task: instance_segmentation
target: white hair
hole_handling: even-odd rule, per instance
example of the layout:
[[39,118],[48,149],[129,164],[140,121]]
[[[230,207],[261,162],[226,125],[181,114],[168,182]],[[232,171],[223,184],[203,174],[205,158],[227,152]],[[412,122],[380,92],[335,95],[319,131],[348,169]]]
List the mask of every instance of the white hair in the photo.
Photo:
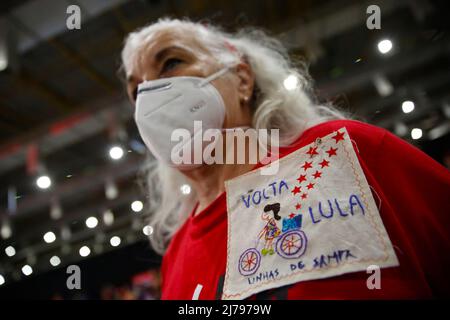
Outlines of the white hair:
[[[304,66],[296,67],[281,42],[262,31],[254,28],[246,28],[232,34],[223,31],[217,27],[187,20],[163,18],[156,22],[129,34],[122,51],[122,61],[125,72],[129,74],[136,68],[149,42],[157,31],[166,30],[182,30],[193,35],[223,65],[235,63],[245,59],[250,65],[255,77],[255,88],[252,99],[252,126],[256,129],[280,129],[280,146],[288,145],[297,139],[307,128],[331,119],[346,118],[343,114],[329,105],[321,105],[315,102],[311,90],[311,82]],[[182,194],[180,187],[188,181],[181,173],[149,158],[147,165],[143,171],[145,175],[145,187],[148,194],[149,223],[153,228],[150,240],[153,247],[159,254],[164,252],[172,236],[186,220],[196,201],[195,189],[188,195]],[[299,79],[296,89],[287,90],[282,82],[290,75]]]

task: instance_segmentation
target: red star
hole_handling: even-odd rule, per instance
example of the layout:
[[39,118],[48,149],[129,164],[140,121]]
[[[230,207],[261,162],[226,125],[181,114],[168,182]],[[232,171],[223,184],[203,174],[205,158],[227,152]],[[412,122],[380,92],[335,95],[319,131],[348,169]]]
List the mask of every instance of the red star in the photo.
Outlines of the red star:
[[323,172],[321,172],[317,170],[313,175],[314,179],[320,178],[322,173]]
[[307,198],[307,194],[305,193],[301,195],[302,200],[303,199],[306,199]]
[[309,183],[307,186],[308,190],[311,189],[315,188],[314,187],[314,183]]
[[344,132],[337,132],[335,136],[331,137],[334,139],[335,139],[336,143],[337,143],[342,140],[344,140]]
[[296,194],[301,192],[301,188],[297,186],[295,186],[295,187],[291,192],[294,194],[292,195],[296,195]]
[[336,155],[337,148],[335,148],[329,147],[331,148],[327,151],[325,152],[328,153],[329,157],[333,157],[331,156]]
[[298,179],[297,177],[298,182],[301,183],[302,181],[306,181],[306,175],[300,175]]
[[323,161],[318,164],[321,165],[321,168],[328,167],[329,165],[329,161],[328,161],[324,159]]
[[297,211],[298,210],[301,208],[301,204],[297,203],[295,207]]
[[294,215],[296,214],[292,213],[288,216],[292,219],[294,217],[296,216]]
[[310,157],[314,157],[313,156],[318,154],[317,151],[317,147],[310,147],[310,148],[307,153],[308,155],[309,153]]
[[305,161],[304,166],[303,164],[302,169],[303,167],[305,172],[308,168],[312,168],[312,161],[310,162]]

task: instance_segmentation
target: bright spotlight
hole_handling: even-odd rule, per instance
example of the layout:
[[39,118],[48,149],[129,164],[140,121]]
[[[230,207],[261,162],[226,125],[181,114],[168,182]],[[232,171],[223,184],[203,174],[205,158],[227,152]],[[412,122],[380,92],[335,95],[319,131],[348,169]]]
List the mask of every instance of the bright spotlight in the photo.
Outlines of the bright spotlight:
[[186,184],[183,184],[180,188],[180,189],[182,193],[183,194],[188,195],[186,194],[190,194],[191,190],[191,189],[190,185]]
[[7,256],[12,257],[16,254],[16,251],[14,247],[12,246],[7,246],[9,247],[5,248],[5,252]]
[[95,228],[98,224],[98,219],[96,217],[90,216],[92,217],[88,217],[85,222],[87,227],[93,229],[91,228]]
[[5,283],[5,279],[0,273],[0,286],[4,284]]
[[417,140],[421,138],[423,133],[421,129],[419,128],[414,128],[413,130],[412,128],[411,135],[412,139]]
[[22,273],[26,276],[28,276],[32,274],[33,272],[33,270],[31,266],[27,264],[28,265],[24,265],[21,270],[22,270]]
[[109,153],[110,157],[115,160],[117,160],[123,157],[124,152],[122,148],[118,146],[114,146],[110,148]]
[[114,222],[114,215],[112,211],[108,209],[103,214],[103,222],[108,226],[112,225]]
[[137,200],[135,201],[133,201],[131,205],[131,209],[135,212],[139,212],[142,211],[143,207],[143,203],[141,201]]
[[61,263],[61,259],[57,256],[52,256],[49,261],[50,261],[50,264],[55,267],[59,265]]
[[415,107],[414,103],[411,101],[404,101],[402,104],[402,111],[405,113],[409,113],[413,111]]
[[84,246],[80,248],[79,252],[80,256],[85,257],[87,257],[90,253],[91,251],[89,247],[88,246]]
[[51,185],[51,180],[49,176],[44,175],[39,177],[38,177],[36,181],[37,186],[41,189],[46,189],[50,187]]
[[56,239],[56,237],[54,233],[50,231],[46,233],[45,233],[43,237],[43,238],[46,243],[51,243],[55,241]]
[[121,241],[120,237],[116,236],[113,236],[110,240],[110,242],[111,246],[116,247],[120,245]]
[[297,76],[293,75],[289,75],[283,82],[284,87],[288,90],[293,90],[297,88],[299,80]]
[[153,233],[153,229],[152,226],[148,225],[147,225],[143,227],[142,232],[145,234],[143,235],[149,236]]
[[385,54],[391,51],[391,50],[393,46],[392,41],[388,39],[384,39],[384,40],[379,41],[378,45],[378,49],[380,53]]
[[1,57],[0,58],[0,72],[6,69],[8,65],[8,64],[7,60]]
[[2,225],[0,230],[0,234],[2,238],[3,239],[7,239],[11,237],[12,233],[12,232],[11,228],[9,224],[6,223]]

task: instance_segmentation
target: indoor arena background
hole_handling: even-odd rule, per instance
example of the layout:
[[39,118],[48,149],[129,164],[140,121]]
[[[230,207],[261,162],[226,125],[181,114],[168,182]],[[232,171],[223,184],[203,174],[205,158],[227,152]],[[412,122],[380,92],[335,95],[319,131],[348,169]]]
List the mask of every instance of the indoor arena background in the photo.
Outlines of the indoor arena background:
[[[46,0],[0,1],[0,297],[52,299],[158,299],[160,284],[159,268],[161,259],[150,247],[147,237],[153,230],[147,223],[145,196],[137,180],[147,153],[133,120],[133,108],[127,99],[119,74],[121,50],[125,36],[131,31],[164,16],[181,17],[216,23],[231,31],[247,26],[257,26],[276,36],[287,46],[292,56],[306,60],[315,83],[315,91],[321,101],[329,101],[349,112],[356,118],[385,128],[418,147],[448,168],[450,164],[450,42],[447,25],[448,13],[444,8],[445,1],[407,1],[293,0],[289,1],[231,0],[210,1],[158,0],[86,0],[68,1]],[[77,265],[82,271],[82,289],[70,291],[66,285],[68,265]],[[81,14],[80,28],[70,29],[67,23],[69,5],[77,5]],[[368,28],[368,5],[377,5],[380,9],[380,28]],[[190,192],[190,185],[179,185],[184,195]]]

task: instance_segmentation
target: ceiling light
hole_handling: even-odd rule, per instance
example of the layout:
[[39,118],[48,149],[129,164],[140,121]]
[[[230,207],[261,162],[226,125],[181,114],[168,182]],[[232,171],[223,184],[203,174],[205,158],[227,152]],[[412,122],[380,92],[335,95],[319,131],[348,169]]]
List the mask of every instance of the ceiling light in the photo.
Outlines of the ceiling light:
[[188,195],[186,194],[190,194],[191,190],[191,189],[190,185],[186,184],[183,184],[180,188],[180,189],[182,193],[183,194]]
[[42,189],[46,189],[50,187],[52,182],[49,176],[44,175],[39,177],[38,177],[36,181],[37,186]]
[[114,222],[114,215],[112,211],[110,210],[106,210],[103,214],[103,221],[105,225],[109,226],[113,224]]
[[50,216],[53,220],[57,220],[61,218],[62,216],[62,209],[60,204],[59,201],[52,201],[50,208]]
[[288,90],[293,90],[297,88],[298,86],[299,80],[297,76],[293,75],[289,75],[283,82],[284,87]]
[[24,265],[21,270],[22,270],[22,273],[26,276],[28,276],[32,274],[33,272],[33,270],[31,266],[27,264],[28,265]]
[[394,89],[393,85],[385,75],[381,74],[376,74],[373,78],[373,83],[377,91],[380,96],[385,97],[390,95],[393,93]]
[[142,232],[145,234],[143,235],[149,236],[153,233],[153,229],[152,226],[148,225],[147,225],[143,227]]
[[80,248],[79,252],[80,256],[85,257],[87,257],[90,253],[91,251],[89,247],[88,246],[84,246]]
[[380,40],[377,46],[380,53],[385,54],[392,50],[393,45],[391,40],[387,39]]
[[0,57],[0,72],[6,69],[8,65],[8,64],[7,60],[2,57]]
[[57,256],[52,256],[49,261],[50,261],[50,264],[55,267],[59,265],[61,263],[61,259]]
[[88,217],[85,222],[87,227],[93,229],[91,228],[95,228],[98,224],[98,219],[96,217],[90,216],[92,217]]
[[412,128],[411,135],[412,139],[417,140],[421,138],[423,133],[421,129],[419,128],[414,128],[413,130]]
[[12,233],[12,231],[10,225],[8,223],[4,223],[1,228],[0,231],[0,232],[2,239],[7,239],[11,237]]
[[402,111],[405,113],[409,113],[413,111],[415,107],[414,103],[411,101],[404,101],[402,104]]
[[121,159],[123,156],[124,152],[122,148],[118,146],[114,146],[110,148],[109,153],[110,157],[115,160]]
[[5,252],[7,256],[11,257],[15,255],[16,253],[16,251],[14,247],[12,246],[7,246],[9,247],[5,248]]
[[117,186],[114,181],[113,181],[109,179],[105,182],[105,195],[108,200],[112,200],[116,198],[117,198],[118,194],[119,190],[118,192]]
[[56,239],[56,237],[54,233],[50,231],[46,233],[45,233],[43,237],[43,238],[46,243],[51,243],[55,241]]
[[142,211],[143,207],[143,203],[141,201],[137,200],[135,201],[133,201],[131,205],[131,209],[135,212],[139,212]]
[[69,227],[67,226],[63,226],[61,229],[61,238],[66,241],[69,240],[70,240],[71,236],[71,231]]
[[120,245],[121,241],[120,237],[116,236],[113,236],[110,240],[110,242],[111,246],[116,247]]

